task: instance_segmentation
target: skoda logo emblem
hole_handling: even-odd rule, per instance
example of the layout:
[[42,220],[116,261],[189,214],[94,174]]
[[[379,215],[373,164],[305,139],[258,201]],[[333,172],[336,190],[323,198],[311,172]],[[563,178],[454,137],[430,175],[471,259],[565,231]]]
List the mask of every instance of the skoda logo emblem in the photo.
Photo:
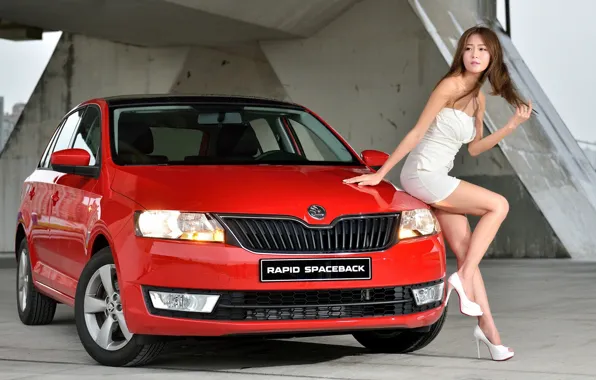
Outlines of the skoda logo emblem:
[[326,214],[325,210],[322,206],[318,205],[312,205],[308,207],[308,213],[312,218],[320,220],[324,218]]

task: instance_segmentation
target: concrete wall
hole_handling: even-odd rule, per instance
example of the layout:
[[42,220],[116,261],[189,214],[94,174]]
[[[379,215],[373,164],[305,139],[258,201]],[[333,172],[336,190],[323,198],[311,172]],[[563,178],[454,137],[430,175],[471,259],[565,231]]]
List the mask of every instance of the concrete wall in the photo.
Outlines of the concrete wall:
[[[382,0],[366,0],[359,3],[318,33],[307,39],[301,40],[262,43],[263,50],[292,100],[304,104],[330,122],[332,126],[347,138],[357,151],[373,148],[388,152],[393,151],[398,143],[415,124],[433,87],[447,69],[447,65],[406,1]],[[397,184],[401,163],[387,176]]]
[[286,100],[287,96],[284,88],[262,52],[259,46],[255,45],[241,45],[233,47],[228,47],[224,50],[218,50],[195,47],[190,50],[180,73],[172,87],[172,93],[227,94],[257,96],[263,96],[282,100]]
[[21,185],[24,180],[35,168],[44,149],[61,118],[74,106],[85,99],[98,96],[128,93],[169,92],[172,84],[182,68],[186,58],[187,49],[151,49],[134,47],[77,35],[72,35],[64,33],[55,50],[5,148],[0,154],[0,251],[13,251],[15,228]]
[[[451,173],[457,177],[500,194],[508,200],[510,207],[509,213],[492,243],[487,250],[487,257],[516,258],[552,258],[569,257],[569,254],[535,202],[530,194],[499,147],[496,147],[477,157],[470,156],[464,148],[456,157],[454,168]],[[478,221],[478,217],[470,216],[471,225],[473,229]],[[490,135],[490,131],[485,127],[484,136]]]

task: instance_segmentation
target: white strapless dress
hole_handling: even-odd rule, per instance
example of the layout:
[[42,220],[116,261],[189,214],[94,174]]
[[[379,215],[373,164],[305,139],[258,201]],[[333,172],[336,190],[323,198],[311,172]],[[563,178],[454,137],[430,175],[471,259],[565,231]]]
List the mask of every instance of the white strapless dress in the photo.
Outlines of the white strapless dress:
[[453,108],[443,108],[437,115],[435,119],[420,142],[409,154],[402,169],[400,177],[401,186],[406,192],[428,204],[436,203],[448,197],[460,183],[459,179],[449,175],[454,163],[454,159],[462,145],[471,142],[475,137],[475,119],[464,112]]

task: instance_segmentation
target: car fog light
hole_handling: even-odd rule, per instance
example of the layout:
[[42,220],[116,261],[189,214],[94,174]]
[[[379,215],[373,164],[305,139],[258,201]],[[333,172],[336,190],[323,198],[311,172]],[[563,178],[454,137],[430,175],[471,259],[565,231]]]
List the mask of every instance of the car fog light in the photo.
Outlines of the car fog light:
[[420,306],[426,304],[443,300],[444,286],[444,282],[428,287],[412,289],[414,296],[416,304]]
[[219,295],[204,295],[198,294],[176,293],[151,291],[149,293],[153,306],[158,309],[203,313],[211,313],[213,310],[219,298]]

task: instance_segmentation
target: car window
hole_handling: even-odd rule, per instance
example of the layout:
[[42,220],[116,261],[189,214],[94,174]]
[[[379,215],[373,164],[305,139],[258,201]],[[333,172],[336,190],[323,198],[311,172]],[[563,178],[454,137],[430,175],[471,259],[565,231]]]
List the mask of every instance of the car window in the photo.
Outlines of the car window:
[[[323,144],[321,144],[321,139],[308,130],[305,126],[295,121],[291,120],[290,123],[294,129],[297,135],[300,142],[305,155],[308,159],[313,160],[324,160],[326,156],[329,157],[329,149]],[[324,150],[326,154],[322,154]]]
[[189,165],[212,164],[222,165],[245,164],[314,165],[318,164],[335,165],[362,165],[359,161],[325,124],[309,113],[301,109],[238,105],[212,105],[181,104],[169,105],[118,106],[111,109],[110,142],[114,163],[121,165]]
[[181,128],[162,126],[154,126],[149,128],[153,137],[153,150],[150,155],[154,160],[169,161],[180,161],[189,156],[198,156],[200,152],[201,144],[204,132],[196,129]]
[[101,120],[100,109],[94,105],[89,105],[86,110],[82,118],[75,136],[72,148],[78,148],[86,150],[91,155],[89,166],[93,166],[96,165],[100,147],[101,127]]
[[251,121],[250,124],[254,130],[257,137],[259,141],[261,146],[262,152],[266,152],[270,151],[279,150],[280,146],[278,142],[278,138],[267,121],[266,119],[262,118]]
[[85,108],[75,111],[67,117],[61,130],[55,145],[52,152],[54,152],[70,148],[70,143],[75,131],[78,126],[79,122],[84,111]]
[[53,151],[53,147],[60,132],[60,130],[63,124],[64,120],[62,120],[56,129],[44,152],[40,161],[39,166],[41,168],[48,168],[50,163],[51,152]]

